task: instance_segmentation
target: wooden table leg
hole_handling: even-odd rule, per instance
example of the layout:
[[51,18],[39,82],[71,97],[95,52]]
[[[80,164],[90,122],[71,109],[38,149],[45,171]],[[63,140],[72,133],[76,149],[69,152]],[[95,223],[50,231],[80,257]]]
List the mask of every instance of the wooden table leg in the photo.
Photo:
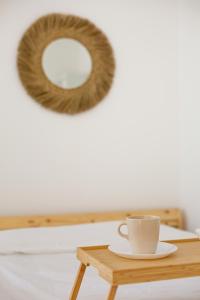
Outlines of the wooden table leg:
[[82,278],[83,279],[86,268],[86,265],[85,265],[81,263],[79,269],[76,279],[74,283],[74,285],[69,299],[72,300],[76,300],[78,295],[79,290],[82,282]]
[[117,286],[112,285],[110,289],[109,294],[107,300],[114,300],[118,286],[116,285]]

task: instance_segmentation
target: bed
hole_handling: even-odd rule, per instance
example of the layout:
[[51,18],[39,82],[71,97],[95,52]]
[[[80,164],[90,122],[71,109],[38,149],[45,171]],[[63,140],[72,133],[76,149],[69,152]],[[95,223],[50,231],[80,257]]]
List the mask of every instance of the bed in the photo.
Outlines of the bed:
[[[104,244],[108,244],[113,242],[117,242],[118,238],[116,232],[119,221],[132,214],[153,214],[160,215],[163,224],[161,230],[160,239],[165,240],[189,238],[195,238],[194,234],[183,230],[184,226],[182,212],[178,209],[162,209],[164,210],[114,212],[102,213],[67,214],[59,216],[4,217],[0,217],[0,295],[2,300],[55,300],[68,299],[78,267],[79,263],[76,259],[75,251],[77,246]],[[132,285],[120,287],[118,292],[117,299],[122,300],[136,299],[139,300],[200,300],[200,292],[199,277],[194,278],[174,280]],[[80,293],[80,299],[89,300],[100,300],[104,299],[108,289],[107,283],[99,280],[92,268],[88,268]]]

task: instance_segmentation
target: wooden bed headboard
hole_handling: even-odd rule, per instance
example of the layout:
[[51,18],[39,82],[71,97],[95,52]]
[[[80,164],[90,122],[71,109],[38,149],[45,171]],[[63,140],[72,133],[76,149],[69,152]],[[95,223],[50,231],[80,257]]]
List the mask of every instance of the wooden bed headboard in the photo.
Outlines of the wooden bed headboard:
[[183,229],[183,215],[181,210],[176,208],[170,208],[168,209],[163,209],[141,210],[134,210],[106,212],[86,213],[70,213],[58,215],[53,215],[31,216],[16,216],[0,217],[0,230],[9,229],[19,228],[42,227],[58,226],[79,224],[100,222],[107,221],[124,220],[127,216],[134,215],[146,215],[144,214],[153,215],[157,215],[161,217],[161,223],[172,226],[178,228]]

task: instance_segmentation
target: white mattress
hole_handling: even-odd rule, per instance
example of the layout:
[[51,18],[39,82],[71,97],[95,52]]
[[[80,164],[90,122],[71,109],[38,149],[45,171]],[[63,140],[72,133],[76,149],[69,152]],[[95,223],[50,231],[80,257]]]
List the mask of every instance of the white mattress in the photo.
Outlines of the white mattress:
[[[114,222],[109,222],[96,225],[82,225],[58,228],[42,229],[33,229],[8,231],[0,232],[0,247],[5,251],[7,246],[10,254],[13,247],[13,250],[23,251],[27,249],[27,253],[39,253],[40,250],[42,254],[20,254],[0,255],[0,299],[5,300],[54,300],[69,299],[69,295],[78,267],[78,262],[75,257],[74,248],[78,244],[98,244],[96,243],[104,244],[110,241],[117,241],[118,237],[114,232],[118,223]],[[121,300],[131,299],[144,300],[200,300],[200,277],[192,278],[157,282],[122,286],[118,290],[116,299]],[[109,286],[103,279],[101,279],[93,268],[88,268],[80,292],[80,299],[89,300],[101,300],[106,298]],[[161,231],[161,240],[179,238],[193,238],[193,234],[162,226]],[[68,242],[67,248],[63,250],[64,244],[60,244],[63,240]],[[29,249],[27,245],[31,240],[32,242]],[[35,245],[39,240],[41,245]],[[53,248],[54,244],[56,244],[57,248]],[[45,254],[45,246],[48,253]],[[60,253],[56,253],[60,249]],[[92,243],[92,238],[95,238]]]

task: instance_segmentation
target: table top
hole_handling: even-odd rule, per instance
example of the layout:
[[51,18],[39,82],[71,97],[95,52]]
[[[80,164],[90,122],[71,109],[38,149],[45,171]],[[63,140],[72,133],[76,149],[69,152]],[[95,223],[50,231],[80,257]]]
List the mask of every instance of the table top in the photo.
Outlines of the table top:
[[114,285],[143,282],[150,281],[171,279],[185,277],[200,276],[200,239],[190,239],[188,240],[181,240],[171,241],[169,242],[175,244],[178,248],[177,252],[168,257],[155,260],[132,260],[120,257],[116,255],[109,250],[107,245],[101,246],[82,247],[77,249],[77,257],[83,264],[92,266],[98,270],[100,276],[110,283]]

